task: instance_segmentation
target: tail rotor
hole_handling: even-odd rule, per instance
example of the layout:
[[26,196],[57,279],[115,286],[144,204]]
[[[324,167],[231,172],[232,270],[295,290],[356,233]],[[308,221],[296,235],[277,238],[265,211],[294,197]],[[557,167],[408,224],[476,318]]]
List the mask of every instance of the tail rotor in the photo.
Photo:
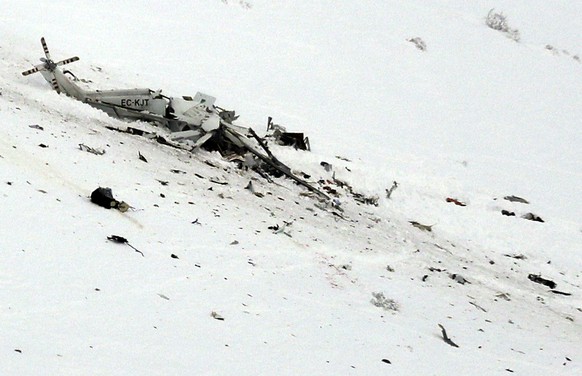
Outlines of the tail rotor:
[[45,56],[40,59],[42,63],[29,70],[22,72],[22,75],[25,76],[38,72],[43,72],[43,76],[49,81],[52,87],[55,91],[59,92],[61,91],[55,75],[54,73],[57,67],[74,62],[80,60],[77,56],[71,58],[65,59],[55,63],[52,59],[47,45],[44,37],[42,37],[41,42]]

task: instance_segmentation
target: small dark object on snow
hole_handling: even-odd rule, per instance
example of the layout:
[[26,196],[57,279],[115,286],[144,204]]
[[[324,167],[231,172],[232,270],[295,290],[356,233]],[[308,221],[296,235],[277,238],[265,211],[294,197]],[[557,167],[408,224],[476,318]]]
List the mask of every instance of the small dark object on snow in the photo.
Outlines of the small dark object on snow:
[[428,270],[432,272],[441,272],[446,271],[446,269],[442,269],[433,267],[429,267]]
[[544,223],[545,221],[540,217],[532,213],[528,213],[523,216],[522,217],[522,218],[533,221]]
[[525,255],[521,254],[512,254],[514,255],[508,254],[504,254],[505,257],[508,257],[520,260],[525,260],[528,258]]
[[570,296],[573,294],[569,293],[556,290],[550,290],[551,293],[552,291],[552,293],[566,296]]
[[108,236],[107,239],[116,243],[125,244],[126,244],[137,252],[141,254],[143,258],[144,257],[146,256],[140,251],[129,243],[127,239],[121,236],[115,235],[110,235],[112,236]]
[[212,311],[211,316],[212,317],[217,320],[222,321],[224,321],[224,318],[216,312],[214,311]]
[[173,254],[171,254],[171,258],[175,259],[179,259],[179,257],[177,255]]
[[115,208],[122,212],[128,211],[129,205],[122,201],[121,202],[117,200],[113,197],[112,190],[107,187],[100,187],[92,192],[91,197],[91,202],[107,209]]
[[458,206],[467,206],[466,203],[464,203],[456,199],[449,197],[446,200],[446,202],[451,203],[453,203]]
[[392,364],[390,360],[384,358],[383,360],[382,358],[382,362],[389,364]]
[[528,279],[536,283],[542,284],[549,287],[550,289],[554,289],[557,285],[555,282],[541,277],[540,275],[530,274],[529,273],[528,278]]
[[505,370],[511,373],[515,372],[514,371],[508,368],[506,369]]
[[425,282],[427,280],[428,276],[429,275],[424,275],[422,278],[422,282]]
[[333,167],[330,163],[323,161],[319,163],[321,164],[320,165],[328,172],[330,172],[331,171]]
[[38,145],[39,147],[44,148],[48,148],[48,145],[42,143]]
[[91,153],[95,155],[101,155],[105,154],[105,150],[93,148],[82,143],[80,145],[79,143],[79,148],[81,151],[85,151]]
[[164,181],[157,179],[156,179],[162,186],[166,186],[170,183],[168,181]]
[[522,198],[517,196],[512,195],[510,196],[505,196],[504,199],[511,202],[516,202],[521,203],[528,204],[530,203],[526,200]]
[[174,169],[169,170],[173,173],[180,174],[186,174],[186,172],[181,170],[175,169]]
[[20,353],[22,353],[22,350],[18,349],[16,349],[13,351]]
[[458,283],[463,285],[466,283],[471,283],[468,281],[462,276],[458,274],[452,273],[454,274],[450,274],[449,277],[454,280]]
[[389,199],[391,198],[391,195],[396,188],[398,187],[398,183],[395,181],[393,181],[393,184],[391,188],[390,189],[386,189],[386,198]]
[[413,226],[421,230],[425,231],[432,232],[432,227],[435,225],[425,225],[415,221],[409,221]]
[[148,163],[147,159],[141,154],[142,153],[138,151],[138,158],[142,161]]
[[516,216],[515,212],[511,212],[506,210],[503,210],[501,211],[502,215],[509,216]]
[[43,127],[37,124],[32,124],[34,125],[29,125],[29,127],[35,129],[43,131],[44,129]]
[[444,327],[440,324],[437,325],[441,328],[441,329],[444,342],[450,345],[451,346],[456,347],[458,348],[459,346],[451,340],[448,336]]

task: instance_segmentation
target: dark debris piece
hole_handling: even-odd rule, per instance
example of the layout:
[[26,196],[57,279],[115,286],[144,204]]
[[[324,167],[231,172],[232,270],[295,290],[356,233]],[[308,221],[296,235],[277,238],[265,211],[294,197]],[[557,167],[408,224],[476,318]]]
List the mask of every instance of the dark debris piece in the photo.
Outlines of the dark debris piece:
[[573,294],[569,293],[556,290],[552,290],[554,289],[551,290],[549,291],[555,294],[567,296],[571,296]]
[[540,217],[532,213],[528,213],[524,215],[523,214],[522,218],[533,221],[544,223],[545,221]]
[[501,211],[502,215],[509,216],[516,216],[515,212],[511,212],[507,210],[503,210]]
[[467,206],[467,204],[458,200],[454,198],[448,197],[447,199],[446,197],[446,202],[449,203],[453,203],[458,206],[463,206],[461,207]]
[[437,325],[441,328],[441,330],[444,342],[450,345],[450,346],[458,348],[459,346],[451,340],[448,336],[444,327],[440,324]]
[[110,235],[112,236],[108,236],[107,239],[116,243],[125,244],[126,244],[137,252],[141,254],[143,258],[144,257],[146,256],[140,251],[129,243],[127,239],[124,237],[116,235]]
[[111,188],[105,187],[99,187],[92,192],[91,197],[91,202],[104,208],[109,209],[113,208],[117,209],[122,212],[129,210],[129,206],[126,202],[116,200],[113,196]]
[[558,285],[555,282],[541,277],[540,275],[533,274],[529,274],[527,278],[533,282],[541,284],[547,286],[551,289],[556,289],[554,288]]
[[529,203],[526,199],[516,196],[513,195],[509,196],[505,196],[504,199],[511,202],[516,202],[525,204],[529,204]]

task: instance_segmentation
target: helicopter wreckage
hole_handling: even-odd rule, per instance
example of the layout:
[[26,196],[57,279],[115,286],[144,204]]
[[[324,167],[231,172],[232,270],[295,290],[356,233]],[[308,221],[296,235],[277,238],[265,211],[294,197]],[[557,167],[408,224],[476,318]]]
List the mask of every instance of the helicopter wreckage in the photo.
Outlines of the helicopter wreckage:
[[[169,97],[162,94],[160,90],[155,91],[148,88],[142,88],[115,90],[86,90],[79,85],[76,76],[68,70],[61,70],[60,67],[79,60],[77,56],[57,62],[52,61],[44,36],[41,41],[45,56],[40,59],[42,63],[29,70],[22,72],[23,77],[39,72],[55,91],[62,93],[103,111],[113,117],[151,122],[166,128],[170,132],[169,140],[157,135],[158,142],[192,151],[201,147],[210,151],[219,151],[223,156],[236,155],[243,157],[249,153],[274,175],[281,176],[285,175],[323,199],[329,200],[330,196],[291,171],[289,167],[277,159],[269,149],[265,140],[260,138],[252,128],[241,127],[232,123],[238,118],[234,111],[226,110],[215,105],[216,98],[199,92],[195,96]],[[300,133],[288,133],[284,128],[274,124],[269,116],[267,130],[273,133],[269,136],[279,143],[302,149],[309,150],[309,141]],[[144,135],[143,131],[128,126],[127,132]]]

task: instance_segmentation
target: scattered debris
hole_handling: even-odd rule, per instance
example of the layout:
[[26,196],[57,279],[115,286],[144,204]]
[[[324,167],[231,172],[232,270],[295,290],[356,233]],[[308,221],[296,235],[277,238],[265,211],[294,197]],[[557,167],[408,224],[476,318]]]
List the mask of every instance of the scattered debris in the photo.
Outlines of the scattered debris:
[[432,227],[435,225],[425,225],[415,221],[409,221],[410,224],[419,229],[424,231],[431,232],[432,232]]
[[471,301],[469,301],[469,303],[479,309],[484,312],[487,312],[487,310],[482,307]]
[[429,267],[428,270],[432,272],[442,272],[446,271],[446,269],[442,269],[433,267]]
[[212,178],[211,178],[208,180],[212,183],[220,185],[228,185],[228,182],[220,181],[216,179]]
[[117,209],[121,212],[125,212],[129,209],[129,205],[123,201],[119,201],[114,198],[111,189],[107,187],[100,187],[92,192],[91,197],[91,202],[107,209],[113,208]]
[[82,143],[80,145],[79,143],[79,148],[81,151],[85,151],[96,155],[101,155],[105,154],[105,151],[106,150],[93,148]]
[[277,223],[275,226],[270,226],[267,228],[273,230],[273,234],[283,234],[289,236],[287,237],[292,237],[290,233],[286,231],[288,225],[289,227],[292,223],[293,222],[289,222],[283,221],[283,225],[281,226],[280,227]]
[[320,164],[325,170],[325,171],[330,172],[332,171],[333,167],[330,163],[323,161],[321,161]]
[[252,181],[249,181],[249,182],[245,188],[246,189],[250,191],[251,193],[260,198],[264,197],[264,194],[256,191],[253,184],[252,185]]
[[552,290],[554,289],[550,290],[551,293],[552,291],[552,293],[566,296],[570,296],[573,294],[569,293],[556,290]]
[[530,202],[525,199],[517,196],[512,195],[510,196],[505,196],[504,199],[511,202],[516,202],[526,204],[530,204],[528,203]]
[[461,207],[467,206],[467,204],[456,199],[449,197],[447,199],[446,197],[446,202],[451,203],[453,203],[458,206],[463,206]]
[[549,287],[550,289],[554,289],[557,285],[555,282],[541,277],[541,275],[532,274],[528,274],[528,279],[536,283],[542,284]]
[[382,292],[376,293],[372,292],[373,299],[370,301],[374,306],[382,308],[387,311],[398,311],[400,307],[399,306],[399,305],[396,301],[392,299],[386,298]]
[[495,295],[498,299],[499,298],[503,299],[507,301],[511,301],[510,296],[510,294],[508,293],[499,293]]
[[544,223],[545,221],[540,217],[532,213],[528,213],[524,215],[523,214],[522,218],[533,221]]
[[462,276],[458,274],[452,273],[453,274],[449,274],[449,277],[454,280],[458,283],[464,285],[465,283],[469,283],[469,284],[471,283]]
[[139,160],[143,161],[144,162],[148,163],[147,159],[142,155],[140,151],[138,151],[138,156]]
[[443,339],[445,343],[449,344],[449,345],[457,348],[460,347],[449,338],[445,329],[441,324],[438,324],[441,330]]
[[516,216],[515,212],[511,212],[507,210],[503,210],[501,211],[502,215],[509,216]]
[[215,319],[220,321],[224,321],[224,319],[221,315],[214,311],[211,312],[211,317]]
[[351,162],[351,160],[347,158],[340,156],[337,155],[334,157],[340,160],[346,161],[347,162]]
[[398,187],[398,183],[395,181],[393,181],[393,184],[391,188],[390,189],[386,189],[386,198],[389,199],[391,198],[391,195],[396,188]]
[[31,124],[33,125],[29,125],[29,127],[35,129],[39,130],[44,131],[44,128],[41,126],[37,124]]
[[413,43],[416,47],[418,49],[421,51],[426,51],[426,49],[427,47],[425,42],[419,37],[413,37],[415,38],[411,38],[407,39],[407,41]]
[[137,252],[141,254],[143,258],[144,257],[146,256],[140,251],[132,245],[129,243],[127,239],[121,236],[115,235],[110,235],[112,236],[108,236],[107,239],[116,243],[125,244],[126,244]]
[[270,136],[280,145],[291,146],[297,149],[310,151],[310,147],[309,140],[303,133],[293,132],[286,132],[285,128],[277,124],[273,124],[272,117],[268,117],[267,131],[273,131]]
[[504,254],[505,257],[513,258],[516,259],[521,260],[525,260],[528,258],[525,255],[521,254]]

